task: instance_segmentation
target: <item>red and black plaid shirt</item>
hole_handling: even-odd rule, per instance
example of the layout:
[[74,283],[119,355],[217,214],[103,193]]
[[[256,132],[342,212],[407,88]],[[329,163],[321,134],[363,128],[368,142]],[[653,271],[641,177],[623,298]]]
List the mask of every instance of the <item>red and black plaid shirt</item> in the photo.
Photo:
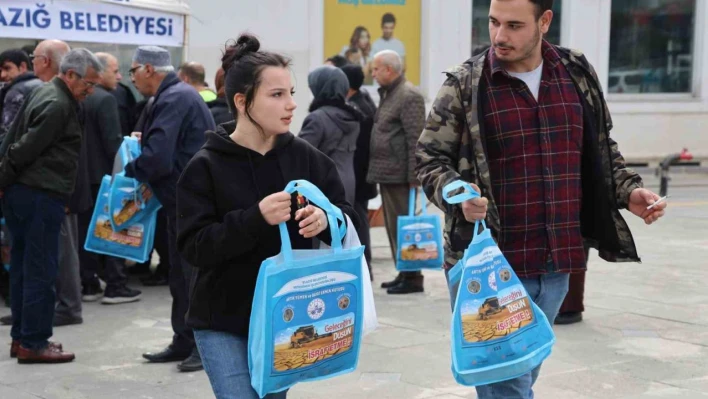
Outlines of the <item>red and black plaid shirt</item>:
[[581,162],[583,135],[583,123],[582,106],[576,88],[559,55],[553,46],[544,41],[542,47],[543,59],[542,76],[537,101],[525,83],[506,72],[491,49],[488,56],[489,68],[485,68],[486,97],[483,106],[486,139],[492,188],[500,216],[501,226],[498,236],[498,245],[520,278],[546,273],[551,270],[566,272],[579,271],[585,269],[585,257],[580,226],[581,188]]

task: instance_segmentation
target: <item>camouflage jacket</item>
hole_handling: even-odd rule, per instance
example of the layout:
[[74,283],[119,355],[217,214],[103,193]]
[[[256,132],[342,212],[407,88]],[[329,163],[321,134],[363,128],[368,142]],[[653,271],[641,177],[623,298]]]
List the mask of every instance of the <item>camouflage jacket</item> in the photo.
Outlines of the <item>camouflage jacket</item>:
[[[474,224],[466,222],[459,205],[450,205],[443,200],[442,189],[449,183],[459,179],[477,184],[489,203],[486,222],[495,234],[500,227],[499,215],[492,192],[492,184],[487,161],[485,135],[480,101],[484,92],[483,68],[488,67],[485,52],[446,72],[447,78],[437,95],[416,148],[417,176],[428,198],[445,212],[445,262],[448,267],[455,264],[463,255],[472,238]],[[643,186],[639,175],[627,167],[616,143],[609,137],[612,121],[596,73],[582,53],[557,46],[563,64],[574,81],[583,103],[584,132],[583,137],[581,230],[587,245],[598,249],[601,257],[609,262],[640,261],[631,233],[618,209],[626,208],[631,190]]]

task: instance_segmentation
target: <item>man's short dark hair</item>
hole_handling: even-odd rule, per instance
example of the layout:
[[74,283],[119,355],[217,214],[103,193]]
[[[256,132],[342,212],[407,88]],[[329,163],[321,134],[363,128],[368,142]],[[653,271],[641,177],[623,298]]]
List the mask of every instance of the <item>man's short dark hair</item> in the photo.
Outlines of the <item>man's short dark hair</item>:
[[0,53],[0,67],[7,62],[10,62],[14,64],[19,68],[23,61],[29,70],[31,64],[30,60],[28,56],[25,52],[18,48],[16,49],[10,49]]
[[382,20],[381,24],[382,26],[387,23],[393,23],[394,25],[396,24],[396,20],[395,16],[391,13],[386,13],[382,16]]
[[358,91],[363,84],[364,80],[364,75],[361,65],[349,64],[341,67],[340,69],[344,72],[347,77],[349,84],[350,89]]
[[554,0],[530,0],[536,7],[536,18],[537,20],[547,11],[552,9],[553,7]]
[[349,64],[349,61],[343,56],[339,55],[335,55],[326,59],[326,62],[331,62],[335,67],[340,68],[345,65]]
[[193,84],[205,84],[205,72],[204,67],[200,64],[193,62],[189,62],[181,65],[180,70],[182,74],[188,77]]

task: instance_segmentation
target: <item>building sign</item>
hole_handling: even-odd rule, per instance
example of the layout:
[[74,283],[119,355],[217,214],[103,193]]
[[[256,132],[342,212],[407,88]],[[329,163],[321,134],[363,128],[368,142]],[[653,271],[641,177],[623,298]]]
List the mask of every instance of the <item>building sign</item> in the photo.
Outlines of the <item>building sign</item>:
[[44,2],[33,2],[18,0],[1,0],[0,5],[0,37],[35,39],[56,39],[68,41],[110,43],[143,45],[184,46],[184,15],[102,3],[62,0],[52,0]]

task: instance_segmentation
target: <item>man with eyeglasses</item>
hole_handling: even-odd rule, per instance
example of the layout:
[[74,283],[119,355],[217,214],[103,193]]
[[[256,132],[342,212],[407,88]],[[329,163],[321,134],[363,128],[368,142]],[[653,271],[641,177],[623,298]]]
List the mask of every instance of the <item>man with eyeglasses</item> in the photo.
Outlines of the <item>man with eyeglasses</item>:
[[35,75],[44,82],[48,82],[54,78],[59,72],[60,66],[62,59],[70,50],[70,48],[67,43],[59,40],[44,40],[38,44],[30,58],[31,58]]
[[171,344],[161,352],[143,354],[144,358],[154,363],[181,361],[177,368],[184,372],[202,370],[202,362],[195,345],[192,330],[186,326],[185,317],[189,304],[189,284],[193,272],[192,267],[183,260],[177,251],[176,234],[177,213],[176,206],[176,188],[180,174],[192,157],[204,144],[206,131],[215,129],[214,120],[206,104],[196,90],[179,79],[171,63],[170,53],[165,49],[153,46],[146,46],[137,48],[129,74],[136,88],[146,98],[154,97],[154,102],[147,112],[143,126],[136,127],[141,133],[135,135],[141,138],[142,154],[125,167],[126,176],[135,178],[139,181],[149,183],[164,209],[167,220],[170,259],[169,284],[173,299],[171,320],[174,333]]
[[7,224],[13,237],[10,277],[11,285],[12,335],[11,357],[17,357],[19,363],[61,363],[74,361],[74,354],[65,352],[61,344],[47,341],[52,335],[56,296],[54,288],[59,268],[59,237],[68,197],[73,195],[82,143],[82,129],[78,115],[79,103],[93,92],[93,88],[99,81],[103,68],[99,60],[87,49],[76,49],[67,53],[60,65],[60,74],[49,83],[38,88],[29,95],[0,148],[0,192],[3,198],[3,208]]

